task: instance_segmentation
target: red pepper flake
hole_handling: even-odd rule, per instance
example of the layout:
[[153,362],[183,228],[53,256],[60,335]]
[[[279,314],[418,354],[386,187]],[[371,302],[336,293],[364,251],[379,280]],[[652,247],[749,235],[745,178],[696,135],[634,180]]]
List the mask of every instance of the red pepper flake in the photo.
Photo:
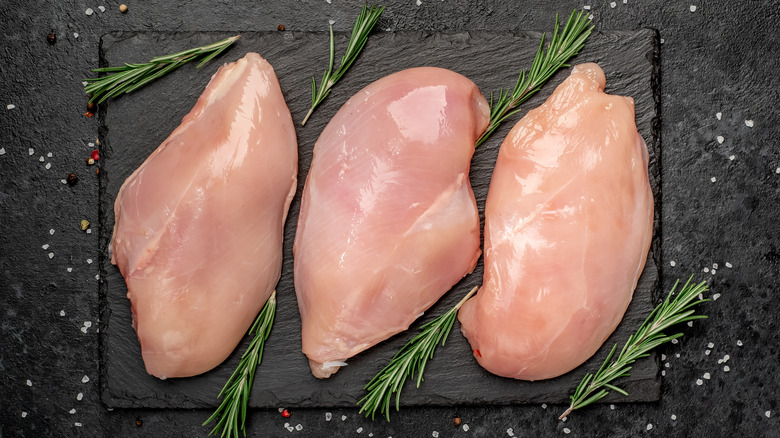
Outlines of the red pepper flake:
[[91,158],[95,160],[96,161],[98,161],[100,157],[99,155],[99,151],[96,149],[91,152]]
[[480,352],[477,348],[476,350],[473,350],[473,353],[475,357],[480,358],[482,357]]
[[284,409],[281,414],[283,417],[288,418],[292,415],[291,414],[287,409]]
[[87,111],[89,112],[85,112],[84,115],[85,116],[88,118],[90,118],[94,116],[94,114],[95,113]]

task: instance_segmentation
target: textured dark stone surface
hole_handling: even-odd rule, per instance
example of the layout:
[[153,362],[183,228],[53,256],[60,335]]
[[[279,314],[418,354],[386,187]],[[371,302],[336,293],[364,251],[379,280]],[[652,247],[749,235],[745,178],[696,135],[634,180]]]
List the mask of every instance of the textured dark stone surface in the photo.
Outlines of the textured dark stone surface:
[[[102,311],[101,385],[103,402],[110,407],[178,408],[216,406],[216,395],[234,370],[248,338],[227,362],[211,372],[192,378],[161,381],[145,373],[137,339],[130,325],[131,317],[125,284],[117,268],[108,262],[107,246],[113,227],[113,204],[120,185],[180,122],[182,116],[188,112],[219,65],[254,50],[268,59],[276,70],[294,120],[301,121],[310,106],[310,91],[305,86],[318,69],[309,61],[327,53],[327,37],[324,33],[277,32],[269,33],[244,33],[238,44],[217,63],[201,70],[186,67],[126,98],[118,99],[101,108],[102,135],[101,200],[101,289],[105,307]],[[363,55],[305,127],[296,126],[300,153],[299,190],[292,204],[285,232],[285,263],[277,290],[278,304],[275,327],[267,343],[262,364],[257,373],[250,403],[257,407],[352,407],[364,395],[362,388],[417,331],[406,332],[348,361],[350,365],[326,381],[312,377],[305,357],[301,354],[300,321],[292,277],[292,247],[303,185],[311,160],[314,143],[329,119],[344,101],[370,82],[398,70],[414,66],[430,65],[454,69],[480,84],[485,93],[511,83],[521,67],[530,64],[537,46],[539,34],[473,32],[442,34],[414,32],[380,33],[373,35]],[[500,378],[483,371],[473,358],[467,341],[455,327],[448,342],[426,368],[425,383],[417,390],[410,381],[402,399],[402,405],[563,403],[587,370],[596,370],[614,343],[624,343],[652,310],[658,286],[656,261],[651,257],[629,312],[606,347],[579,369],[559,378],[533,383]],[[609,90],[635,98],[638,129],[651,146],[652,173],[657,177],[657,134],[652,128],[657,115],[653,88],[657,36],[653,31],[595,33],[576,62],[598,61],[608,77]],[[143,59],[156,50],[165,54],[228,37],[214,33],[172,34],[127,32],[103,37],[102,58],[110,65]],[[631,390],[629,397],[613,396],[610,401],[656,401],[661,393],[658,364],[653,356],[638,363],[626,384]],[[475,153],[471,178],[478,205],[482,211],[499,145],[513,123],[509,123]],[[481,263],[474,274],[463,280],[412,329],[449,309],[471,288],[482,283]],[[570,72],[566,69],[551,79],[550,85],[529,102],[527,108],[537,107]],[[502,60],[488,70],[483,67],[492,59]],[[348,36],[340,34],[338,46],[344,47]],[[660,188],[656,177],[652,180],[657,199]]]
[[[392,0],[378,25],[391,31],[550,30],[553,15],[590,4],[597,30],[658,28],[661,39],[661,178],[662,192],[661,281],[664,294],[678,277],[708,279],[718,299],[702,307],[710,318],[684,328],[680,343],[662,346],[662,391],[660,401],[594,406],[571,415],[565,423],[556,419],[563,405],[411,407],[394,414],[391,423],[363,419],[354,408],[293,408],[291,418],[284,418],[274,409],[254,409],[248,421],[248,436],[373,436],[377,437],[474,436],[526,436],[589,436],[779,437],[778,314],[777,298],[780,245],[777,220],[780,209],[780,149],[777,142],[780,36],[775,30],[780,14],[777,2],[690,1],[698,7],[691,13],[689,3],[654,0],[621,2],[544,1],[529,3],[483,0],[412,1]],[[85,234],[77,226],[82,218],[98,224],[98,179],[84,163],[100,121],[83,117],[85,100],[79,81],[97,64],[100,36],[112,31],[274,31],[280,23],[293,32],[326,30],[327,19],[333,19],[335,30],[348,31],[358,7],[352,2],[310,0],[254,2],[208,1],[127,1],[130,11],[120,15],[114,2],[106,3],[106,11],[80,1],[30,2],[7,0],[0,3],[0,147],[6,151],[0,157],[0,426],[3,436],[44,437],[206,436],[207,429],[199,425],[210,413],[203,409],[106,409],[100,398],[97,280],[99,245],[97,233]],[[71,188],[59,181],[74,171],[81,181]],[[470,430],[452,427],[451,417],[460,416]],[[317,71],[325,65],[324,57],[311,61]],[[54,46],[45,41],[50,31],[58,36]],[[337,89],[326,104],[336,105]],[[303,429],[288,432],[284,424]]]

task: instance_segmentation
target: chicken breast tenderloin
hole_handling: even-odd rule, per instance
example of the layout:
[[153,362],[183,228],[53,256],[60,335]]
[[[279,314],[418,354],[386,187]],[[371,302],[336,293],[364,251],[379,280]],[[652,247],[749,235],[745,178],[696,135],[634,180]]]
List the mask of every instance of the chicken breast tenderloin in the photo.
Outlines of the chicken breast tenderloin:
[[171,134],[121,186],[115,202],[115,225],[111,243],[112,259],[126,280],[133,318],[147,372],[160,378],[190,376],[206,372],[219,364],[233,351],[276,286],[281,272],[283,223],[296,188],[297,144],[293,123],[272,66],[256,53],[248,53],[244,58],[220,68],[191,111]]
[[323,131],[314,148],[314,158],[304,188],[294,251],[294,278],[302,322],[302,346],[315,376],[325,378],[338,370],[352,356],[405,329],[467,273],[472,271],[480,254],[479,215],[469,179],[469,169],[476,139],[486,128],[489,117],[488,104],[472,81],[446,69],[425,67],[401,71],[371,83],[346,102]]
[[645,264],[651,240],[654,204],[647,171],[648,157],[646,146],[635,126],[633,99],[604,94],[605,75],[597,64],[583,64],[574,68],[571,74],[542,106],[531,111],[515,125],[501,146],[486,203],[484,282],[476,296],[465,303],[459,313],[462,328],[480,365],[496,375],[526,380],[536,380],[556,377],[573,369],[593,355],[621,321]]

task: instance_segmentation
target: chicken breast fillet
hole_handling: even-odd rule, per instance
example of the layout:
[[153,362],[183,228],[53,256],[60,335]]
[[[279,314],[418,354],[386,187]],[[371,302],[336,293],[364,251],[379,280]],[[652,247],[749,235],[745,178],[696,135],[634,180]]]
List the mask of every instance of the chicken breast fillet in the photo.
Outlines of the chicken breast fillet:
[[479,216],[469,179],[469,167],[477,137],[484,131],[489,119],[489,106],[472,81],[446,69],[425,67],[401,71],[374,82],[348,100],[328,124],[316,143],[312,165],[305,184],[294,249],[294,276],[302,323],[302,346],[315,376],[325,378],[338,370],[348,358],[405,329],[467,273],[472,271],[480,254]]
[[235,348],[276,286],[281,272],[283,226],[296,186],[297,164],[297,143],[293,123],[272,66],[256,53],[248,53],[243,59],[220,67],[191,111],[171,134],[121,186],[115,202],[115,226],[111,244],[112,259],[126,280],[134,320],[147,372],[160,378],[193,376],[209,370],[221,363]]
[[526,380],[536,380],[556,377],[573,369],[593,355],[621,321],[645,264],[651,240],[654,204],[647,171],[648,157],[646,146],[635,125],[633,99],[604,94],[605,75],[597,64],[583,64],[574,68],[571,74],[542,106],[531,111],[515,125],[501,146],[486,202],[485,247],[485,272],[483,284],[476,296],[464,304],[459,314],[463,332],[471,344],[475,357],[484,368],[497,375]]

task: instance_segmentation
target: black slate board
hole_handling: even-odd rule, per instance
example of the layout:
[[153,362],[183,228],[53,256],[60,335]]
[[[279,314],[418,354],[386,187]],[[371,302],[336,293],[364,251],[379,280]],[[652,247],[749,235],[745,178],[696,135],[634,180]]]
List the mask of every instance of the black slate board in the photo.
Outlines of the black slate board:
[[[145,373],[138,342],[130,323],[130,311],[124,282],[117,268],[109,263],[107,248],[113,226],[113,201],[122,182],[169,134],[191,108],[219,65],[240,58],[248,51],[257,51],[274,65],[294,120],[299,124],[310,104],[310,77],[319,77],[327,60],[327,37],[326,33],[274,32],[243,34],[241,40],[218,60],[197,71],[190,64],[132,94],[100,106],[101,132],[100,192],[101,396],[107,407],[187,408],[216,406],[216,395],[235,367],[247,343],[246,339],[224,364],[199,377],[161,381]],[[484,93],[513,85],[520,70],[529,66],[539,41],[540,33],[464,32],[460,33],[378,32],[371,37],[364,53],[304,128],[297,125],[300,158],[299,185],[285,228],[284,265],[278,288],[278,307],[276,321],[255,380],[249,405],[256,407],[302,407],[353,406],[362,395],[362,387],[413,334],[418,326],[447,310],[482,279],[482,263],[407,331],[349,360],[349,365],[328,380],[318,380],[311,376],[306,359],[300,351],[300,319],[293,287],[291,249],[300,201],[300,191],[310,164],[313,145],[330,117],[353,94],[372,81],[403,68],[426,65],[449,68],[470,77]],[[650,257],[624,321],[600,351],[583,366],[559,378],[533,383],[501,378],[483,371],[472,357],[469,346],[456,327],[426,369],[425,382],[418,390],[408,385],[402,396],[402,405],[419,405],[547,403],[564,402],[586,371],[595,371],[614,343],[623,343],[649,313],[657,296],[660,223],[660,194],[659,171],[657,34],[651,30],[594,33],[574,63],[597,61],[607,74],[607,91],[635,98],[638,128],[649,147],[651,181],[656,201],[655,233]],[[196,32],[192,33],[123,32],[106,35],[101,39],[101,65],[143,61],[157,54],[169,53],[223,38],[233,33]],[[659,369],[655,355],[638,362],[622,386],[630,392],[628,397],[612,394],[606,401],[651,401],[660,398]],[[516,119],[502,127],[476,152],[472,165],[471,178],[478,205],[482,209],[499,144]],[[542,91],[523,106],[527,109],[538,106],[569,73],[565,70],[556,74]],[[344,49],[348,36],[337,33],[337,52]]]

